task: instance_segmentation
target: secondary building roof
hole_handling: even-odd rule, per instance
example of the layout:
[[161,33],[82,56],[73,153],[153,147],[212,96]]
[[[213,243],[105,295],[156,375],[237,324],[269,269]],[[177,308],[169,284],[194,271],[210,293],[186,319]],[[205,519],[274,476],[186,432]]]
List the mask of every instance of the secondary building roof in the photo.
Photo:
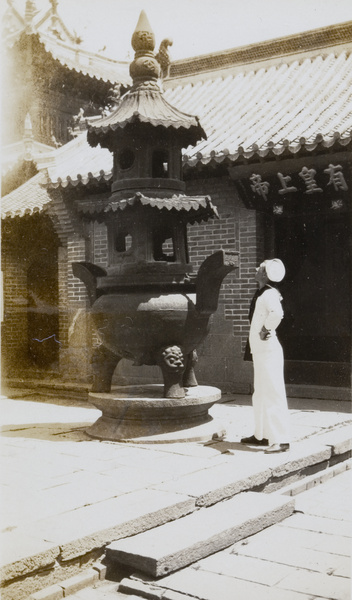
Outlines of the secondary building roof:
[[26,215],[31,215],[42,212],[49,204],[51,200],[47,187],[43,185],[45,181],[45,177],[43,173],[38,173],[38,174],[3,198],[1,204],[1,212],[2,218],[11,217],[22,217]]
[[102,81],[114,83],[119,83],[125,86],[130,85],[131,81],[129,74],[129,63],[126,61],[119,61],[108,58],[97,53],[90,52],[79,46],[66,43],[60,40],[56,40],[51,36],[40,32],[39,39],[43,46],[43,51],[49,53],[52,57],[70,70]]
[[36,3],[32,0],[26,0],[24,16],[14,6],[13,0],[7,0],[8,5],[3,17],[3,39],[6,46],[10,48],[20,41],[23,35],[35,35],[41,44],[39,48],[41,52],[46,53],[69,69],[90,77],[107,82],[129,85],[131,81],[129,75],[128,62],[109,59],[101,54],[87,51],[82,47],[82,39],[76,34],[70,32],[61,18],[57,10],[57,0],[48,0],[46,10],[37,10]]

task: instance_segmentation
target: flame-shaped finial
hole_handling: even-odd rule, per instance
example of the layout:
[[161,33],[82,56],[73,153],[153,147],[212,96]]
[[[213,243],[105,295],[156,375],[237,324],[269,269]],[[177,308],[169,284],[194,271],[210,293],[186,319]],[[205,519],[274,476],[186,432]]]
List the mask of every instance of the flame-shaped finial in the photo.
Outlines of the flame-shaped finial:
[[156,85],[158,77],[160,77],[160,66],[155,57],[154,51],[155,45],[155,37],[148,20],[146,13],[143,9],[140,14],[139,19],[131,40],[132,46],[135,52],[135,57],[130,66],[130,73],[134,84],[139,86],[148,82],[149,85]]
[[143,9],[140,14],[139,19],[134,32],[132,36],[131,44],[136,53],[136,57],[142,54],[145,54],[153,51],[155,47],[155,37],[146,14]]

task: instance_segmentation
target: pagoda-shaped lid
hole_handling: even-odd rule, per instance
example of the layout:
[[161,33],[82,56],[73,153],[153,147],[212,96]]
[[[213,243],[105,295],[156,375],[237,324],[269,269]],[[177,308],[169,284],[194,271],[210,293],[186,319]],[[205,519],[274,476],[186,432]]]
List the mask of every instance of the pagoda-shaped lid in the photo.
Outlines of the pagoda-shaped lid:
[[109,115],[91,125],[88,131],[88,141],[93,147],[99,144],[112,150],[112,137],[111,133],[132,123],[147,123],[155,127],[171,128],[180,131],[180,137],[183,147],[194,145],[206,135],[199,122],[198,117],[187,114],[180,111],[165,100],[158,80],[160,76],[161,67],[154,52],[155,44],[155,38],[147,17],[143,10],[132,37],[132,46],[135,51],[135,57],[130,66],[130,74],[133,80],[133,86],[122,98],[117,108]]

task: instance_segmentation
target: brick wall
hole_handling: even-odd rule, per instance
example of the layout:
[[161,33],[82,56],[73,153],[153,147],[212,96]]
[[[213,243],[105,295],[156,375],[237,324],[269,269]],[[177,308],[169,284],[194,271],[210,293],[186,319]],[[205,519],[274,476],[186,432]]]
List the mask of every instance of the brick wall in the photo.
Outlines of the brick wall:
[[93,248],[93,258],[92,262],[97,265],[103,268],[108,267],[108,250],[107,229],[105,223],[101,223],[93,222],[93,230],[92,232],[94,237]]
[[28,365],[28,358],[27,353],[28,345],[27,341],[28,337],[27,332],[27,266],[20,263],[18,254],[9,241],[3,235],[2,250],[3,294],[3,312],[2,335],[2,374],[10,376],[18,373],[18,368],[23,368]]
[[[79,232],[63,227],[61,221],[53,220],[61,237],[62,245],[59,249],[58,264],[59,306],[60,319],[59,323],[60,341],[60,379],[69,382],[86,382],[91,380],[91,357],[92,349],[98,342],[97,338],[92,331],[89,312],[89,300],[86,288],[83,282],[74,276],[72,269],[72,262],[88,261],[103,267],[107,267],[107,234],[105,225],[94,222],[88,222],[79,227]],[[57,201],[58,211],[65,215],[65,205],[58,196]],[[67,221],[72,224],[72,219]]]
[[68,235],[66,247],[61,251],[61,264],[59,273],[62,275],[61,286],[62,295],[60,299],[60,316],[62,323],[62,345],[60,355],[60,373],[63,380],[73,382],[86,382],[90,377],[90,362],[92,341],[89,311],[88,295],[84,283],[73,275],[72,268],[72,262],[86,261],[88,249],[86,236],[76,233]]
[[[46,349],[58,343],[56,330],[51,339],[43,340],[29,339],[29,312],[36,313],[41,304],[47,304],[47,299],[43,297],[32,298],[30,294],[28,277],[30,270],[39,280],[41,276],[41,267],[45,270],[44,264],[48,266],[55,280],[56,274],[58,241],[49,218],[43,215],[11,219],[6,219],[2,225],[2,250],[3,296],[4,301],[3,312],[2,337],[2,371],[5,376],[18,376],[30,369],[34,371],[38,370],[38,365],[30,354],[30,344],[38,342],[38,348],[42,341],[40,349],[45,353]],[[46,276],[42,275],[42,291],[45,292]],[[49,370],[58,366],[47,363],[45,368]]]
[[209,254],[220,249],[239,251],[239,261],[240,267],[226,276],[221,287],[217,312],[213,316],[210,333],[199,349],[199,362],[197,372],[199,382],[220,387],[224,391],[250,392],[252,377],[252,364],[242,361],[249,329],[248,314],[250,301],[256,289],[256,284],[253,278],[254,270],[258,263],[258,250],[256,242],[258,227],[256,212],[245,208],[232,181],[228,177],[210,179],[197,180],[187,183],[187,194],[208,194],[218,210],[220,219],[189,228],[189,242],[191,261],[198,266]]
[[63,247],[60,247],[58,251],[58,279],[59,301],[59,311],[60,315],[59,324],[59,335],[60,341],[63,346],[67,346],[68,336],[68,315],[67,311],[68,301],[68,271],[67,246]]

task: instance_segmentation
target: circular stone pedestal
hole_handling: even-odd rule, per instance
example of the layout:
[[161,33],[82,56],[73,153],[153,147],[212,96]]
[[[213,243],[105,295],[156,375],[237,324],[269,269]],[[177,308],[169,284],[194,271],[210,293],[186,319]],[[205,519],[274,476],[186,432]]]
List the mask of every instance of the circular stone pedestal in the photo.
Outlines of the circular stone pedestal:
[[218,388],[207,386],[199,386],[186,389],[186,398],[178,399],[163,398],[163,384],[141,385],[114,387],[110,393],[89,393],[89,401],[104,413],[86,432],[92,437],[104,440],[117,441],[128,441],[136,443],[172,443],[184,441],[205,441],[214,438],[222,438],[225,434],[224,428],[213,420],[208,412],[212,405],[221,398],[221,393]]

